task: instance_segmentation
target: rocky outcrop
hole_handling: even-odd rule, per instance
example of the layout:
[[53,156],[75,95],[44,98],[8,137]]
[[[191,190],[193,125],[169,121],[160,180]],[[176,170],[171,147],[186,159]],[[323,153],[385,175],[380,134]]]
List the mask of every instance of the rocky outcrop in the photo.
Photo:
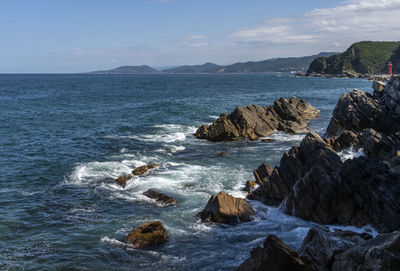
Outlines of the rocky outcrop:
[[354,132],[360,132],[366,128],[374,128],[376,129],[379,124],[375,122],[381,111],[378,101],[368,94],[357,89],[347,94],[343,94],[339,99],[333,112],[331,120],[326,131],[327,137],[338,136],[345,130],[348,130]]
[[292,133],[300,133],[309,131],[307,121],[318,116],[319,111],[303,100],[293,97],[289,99],[281,98],[275,101],[274,105],[261,107],[257,105],[249,105],[246,107],[238,107],[230,114],[223,114],[215,121],[210,125],[203,125],[199,127],[195,134],[196,138],[201,139],[206,139],[212,141],[229,141],[243,139],[255,140],[261,137],[267,136],[276,131],[282,131]]
[[254,173],[255,179],[260,186],[248,195],[249,199],[253,199],[261,201],[266,204],[275,206],[279,205],[286,196],[291,192],[294,185],[300,179],[314,166],[318,165],[328,172],[331,173],[341,166],[342,163],[339,156],[329,148],[321,137],[315,133],[311,132],[305,136],[300,145],[300,147],[294,146],[291,148],[289,152],[283,154],[280,163],[280,165],[274,168],[266,163],[263,163]]
[[127,242],[134,246],[132,247],[139,248],[154,245],[158,245],[166,243],[168,241],[168,237],[163,224],[159,221],[154,221],[152,222],[148,222],[137,227],[130,232],[127,237]]
[[369,234],[359,234],[354,232],[338,230],[333,232],[329,231],[329,229],[322,227],[315,227],[310,230],[304,240],[301,247],[298,252],[301,258],[304,262],[312,267],[312,270],[325,271],[330,271],[337,255],[351,248],[360,243],[372,238]]
[[251,256],[239,266],[238,271],[269,270],[295,270],[330,271],[374,270],[378,271],[395,271],[400,270],[400,232],[396,231],[391,233],[382,234],[374,238],[370,235],[366,233],[357,233],[350,231],[336,230],[331,232],[328,228],[322,227],[315,227],[310,230],[304,240],[300,249],[296,252],[292,250],[281,240],[274,236],[268,236],[264,243],[264,248],[257,247],[250,252]]
[[217,195],[212,195],[205,208],[199,215],[202,220],[205,221],[217,223],[234,225],[240,223],[240,222],[251,221],[252,217],[255,213],[252,207],[246,200],[239,198],[234,197],[230,195],[223,191],[222,191]]
[[[326,132],[326,136],[333,140],[346,131],[350,131],[359,137],[352,144],[364,149],[367,156],[381,158],[387,160],[394,155],[395,151],[399,149],[400,145],[400,77],[392,77],[390,81],[385,85],[380,82],[374,82],[374,96],[359,90],[354,90],[347,94],[343,94],[340,98],[335,108]],[[382,156],[383,153],[390,153],[390,155]],[[382,150],[376,151],[379,148],[385,148]]]
[[299,257],[297,253],[289,248],[284,242],[277,237],[273,235],[269,235],[264,242],[263,247],[257,247],[250,252],[250,257],[241,264],[237,270],[240,271],[262,271],[266,270],[273,271],[302,271],[311,270]]
[[305,176],[294,185],[292,193],[285,200],[284,207],[286,213],[322,224],[333,224],[352,225],[360,227],[369,224],[381,232],[388,232],[400,228],[400,176],[391,170],[387,164],[378,160],[362,156],[357,158],[347,160],[338,172],[334,172],[328,173],[325,169],[320,166],[314,166],[307,172]]
[[134,177],[130,174],[126,174],[121,176],[116,179],[116,183],[120,185],[120,186],[124,188],[125,187],[127,182]]
[[381,235],[373,239],[360,243],[355,246],[336,256],[332,267],[332,271],[368,270],[381,271],[391,271],[400,270],[400,231],[396,231],[391,233]]
[[148,165],[144,165],[137,168],[136,168],[132,171],[133,175],[143,175],[152,169],[154,169],[160,167],[160,164],[150,164]]
[[165,206],[168,206],[175,205],[179,202],[176,199],[163,193],[156,191],[158,190],[152,189],[150,189],[145,192],[142,194],[152,199],[155,199],[157,203],[159,203]]

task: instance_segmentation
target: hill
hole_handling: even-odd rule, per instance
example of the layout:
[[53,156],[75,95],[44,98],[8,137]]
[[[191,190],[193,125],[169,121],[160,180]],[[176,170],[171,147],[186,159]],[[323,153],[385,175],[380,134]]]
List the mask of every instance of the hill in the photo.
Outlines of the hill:
[[157,70],[150,67],[146,65],[141,65],[143,66],[121,66],[117,68],[109,70],[97,71],[91,72],[91,74],[152,74],[159,73],[161,72]]
[[367,74],[379,74],[387,71],[387,63],[395,50],[400,44],[400,42],[388,42],[366,41],[362,41],[352,44],[345,52],[327,57],[319,57],[314,60],[307,71],[307,74],[326,74],[337,75],[346,73]]
[[252,62],[236,63],[225,67],[218,72],[231,73],[250,73],[273,72],[305,72],[313,60],[318,57],[326,57],[332,55],[336,53],[324,52],[317,55],[298,57],[276,58],[256,62]]
[[221,67],[223,67],[222,66],[212,63],[204,63],[206,64],[198,65],[187,65],[174,68],[170,69],[166,69],[161,72],[168,73],[204,73],[213,72]]

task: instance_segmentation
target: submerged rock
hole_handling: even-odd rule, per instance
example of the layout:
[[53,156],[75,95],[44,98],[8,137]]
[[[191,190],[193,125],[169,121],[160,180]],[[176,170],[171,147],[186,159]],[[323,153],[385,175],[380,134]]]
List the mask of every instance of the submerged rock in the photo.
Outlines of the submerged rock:
[[201,139],[206,139],[212,141],[223,141],[245,139],[256,140],[260,137],[264,137],[269,135],[275,131],[283,131],[291,133],[298,133],[310,131],[306,121],[318,116],[319,111],[303,100],[293,97],[289,99],[281,98],[275,101],[274,105],[261,107],[257,105],[249,105],[245,107],[238,106],[231,114],[223,114],[215,121],[210,125],[203,125],[199,127],[195,134],[196,138]]
[[120,186],[125,187],[127,182],[134,177],[133,176],[132,174],[126,174],[121,176],[116,179],[116,184],[117,182]]
[[222,191],[217,195],[212,195],[206,206],[203,211],[199,214],[201,219],[204,221],[214,222],[217,223],[234,225],[240,223],[240,222],[251,221],[252,217],[255,213],[252,207],[246,200],[239,198],[234,197],[230,195],[223,191]]
[[136,168],[132,171],[133,175],[142,175],[148,172],[149,170],[160,167],[160,164],[150,164],[148,165],[144,165],[137,168]]
[[145,192],[142,194],[152,199],[155,199],[157,202],[162,204],[166,206],[169,206],[177,204],[178,202],[176,199],[163,193],[157,191],[153,189],[150,189]]
[[139,248],[148,246],[153,245],[158,245],[166,243],[168,241],[168,237],[163,224],[159,221],[154,221],[152,222],[148,222],[141,225],[132,230],[127,237],[127,242],[132,244],[135,248]]
[[250,252],[250,257],[241,264],[237,270],[240,271],[262,271],[266,270],[271,271],[302,271],[311,270],[299,257],[297,253],[289,248],[284,242],[277,237],[273,235],[269,235],[264,242],[264,247],[257,247]]

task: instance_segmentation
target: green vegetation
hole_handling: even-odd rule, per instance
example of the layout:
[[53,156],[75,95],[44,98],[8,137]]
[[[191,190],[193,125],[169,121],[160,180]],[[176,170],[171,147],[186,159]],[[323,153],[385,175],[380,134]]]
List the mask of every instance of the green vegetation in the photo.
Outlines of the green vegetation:
[[399,47],[400,42],[387,42],[363,41],[352,44],[345,52],[327,57],[328,58],[323,57],[317,58],[311,63],[307,73],[312,74],[312,73],[333,74],[342,74],[346,72],[362,74],[374,74],[385,73],[387,70],[387,63],[393,54],[393,52]]

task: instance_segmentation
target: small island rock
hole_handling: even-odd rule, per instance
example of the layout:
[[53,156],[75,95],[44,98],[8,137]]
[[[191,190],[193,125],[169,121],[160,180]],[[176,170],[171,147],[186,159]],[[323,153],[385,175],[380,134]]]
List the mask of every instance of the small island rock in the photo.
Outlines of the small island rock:
[[120,186],[125,187],[127,182],[128,181],[133,178],[133,175],[131,174],[126,174],[121,176],[116,179],[116,184],[117,182]]
[[204,221],[208,221],[218,223],[234,225],[245,221],[251,221],[252,217],[255,213],[252,207],[246,200],[239,198],[234,197],[230,195],[223,191],[222,191],[217,195],[212,195],[206,206],[203,211],[199,214],[201,219]]
[[127,237],[127,242],[131,244],[136,248],[146,247],[152,245],[158,245],[166,243],[168,241],[168,237],[163,224],[159,221],[154,221],[152,222],[148,222],[137,227],[131,231]]
[[154,199],[159,203],[163,204],[165,206],[169,206],[177,204],[178,201],[174,198],[163,193],[157,191],[153,189],[150,189],[145,192],[142,194],[152,199]]
[[134,175],[142,175],[146,173],[150,170],[155,168],[160,167],[160,164],[150,164],[148,165],[144,165],[134,169],[132,172]]

